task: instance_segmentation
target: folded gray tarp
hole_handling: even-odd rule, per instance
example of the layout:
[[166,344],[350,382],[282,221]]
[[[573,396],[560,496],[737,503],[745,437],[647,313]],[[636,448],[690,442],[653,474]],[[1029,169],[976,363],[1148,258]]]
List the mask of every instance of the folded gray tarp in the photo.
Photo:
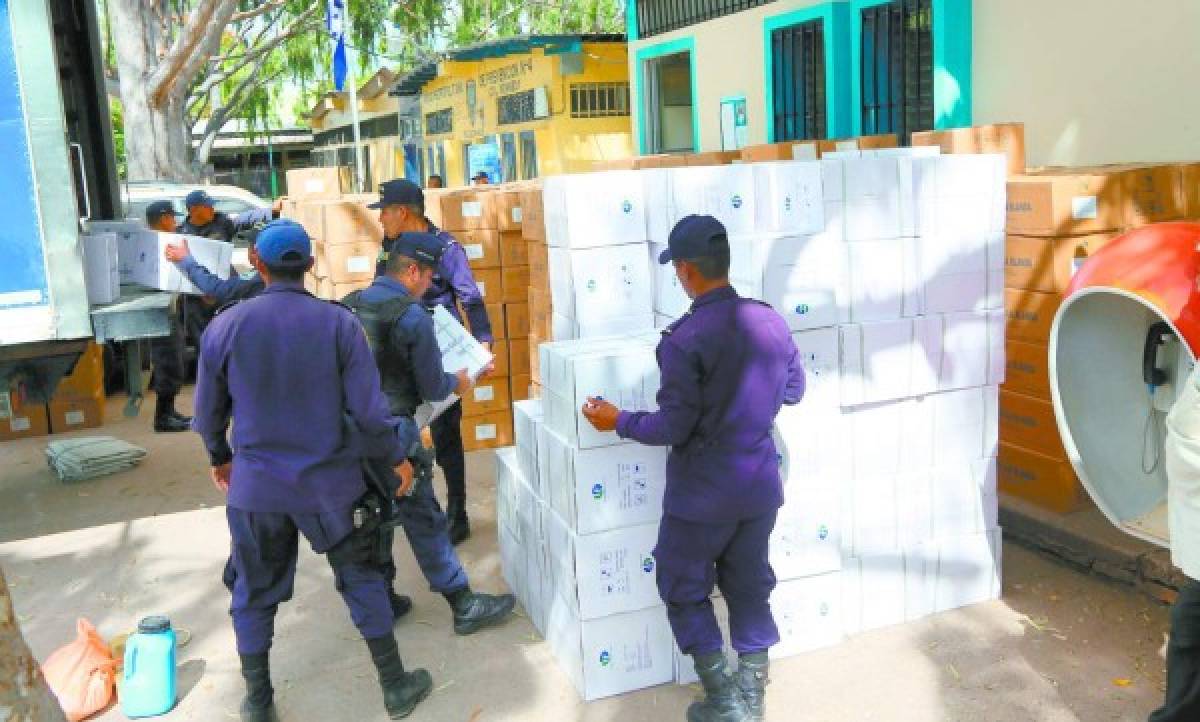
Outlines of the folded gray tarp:
[[137,465],[146,454],[146,450],[112,437],[103,436],[79,438],[49,442],[46,451],[48,463],[63,482],[81,481],[119,472]]

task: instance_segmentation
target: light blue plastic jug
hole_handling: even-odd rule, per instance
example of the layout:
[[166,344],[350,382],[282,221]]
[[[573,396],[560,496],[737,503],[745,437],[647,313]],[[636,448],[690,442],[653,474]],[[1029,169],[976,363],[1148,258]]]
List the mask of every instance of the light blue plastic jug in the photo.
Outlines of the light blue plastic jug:
[[150,717],[163,714],[171,710],[176,700],[176,635],[167,616],[149,616],[140,621],[137,633],[131,636],[126,643],[122,684],[120,690],[120,705],[123,713],[130,718]]

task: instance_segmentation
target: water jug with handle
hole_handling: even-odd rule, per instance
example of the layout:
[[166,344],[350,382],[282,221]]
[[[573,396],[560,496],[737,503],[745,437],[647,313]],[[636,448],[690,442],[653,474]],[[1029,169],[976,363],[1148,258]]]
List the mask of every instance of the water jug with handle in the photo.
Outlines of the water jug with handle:
[[119,692],[121,709],[126,716],[132,718],[150,717],[163,714],[171,710],[175,703],[176,695],[176,635],[167,616],[149,616],[139,622],[137,633],[131,636],[126,644],[122,682]]

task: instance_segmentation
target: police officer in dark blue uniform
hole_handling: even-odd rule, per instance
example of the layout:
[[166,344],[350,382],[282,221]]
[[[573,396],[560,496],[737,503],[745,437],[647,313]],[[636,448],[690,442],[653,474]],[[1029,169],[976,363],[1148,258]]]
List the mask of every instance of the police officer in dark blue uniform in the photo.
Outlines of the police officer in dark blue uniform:
[[[394,416],[412,416],[422,401],[443,401],[452,393],[462,396],[472,385],[465,369],[453,373],[445,372],[431,314],[420,300],[429,287],[446,245],[443,241],[430,233],[401,233],[392,244],[384,275],[377,277],[368,289],[350,294],[342,301],[360,317],[372,347],[381,378],[381,384]],[[399,519],[420,567],[433,591],[443,595],[451,607],[455,632],[465,636],[507,618],[516,604],[513,595],[487,595],[473,592],[448,535],[448,522],[430,486],[421,484],[398,506]],[[395,580],[395,567],[390,558],[383,568],[389,581]],[[385,539],[385,549],[392,550],[390,533]]]
[[[431,308],[440,304],[461,323],[460,303],[466,316],[466,325],[477,340],[490,349],[493,341],[492,329],[483,298],[474,279],[465,250],[448,232],[439,229],[424,216],[425,204],[423,191],[415,184],[405,179],[393,179],[380,186],[380,200],[368,207],[379,209],[384,235],[382,250],[377,266],[376,276],[384,275],[390,249],[401,233],[414,232],[434,234],[443,244],[444,248],[429,288],[422,296],[423,303]],[[461,434],[462,402],[457,402],[431,423],[430,429],[436,452],[437,463],[442,468],[447,488],[447,514],[450,524],[449,534],[453,543],[458,544],[469,536],[470,531],[466,505],[465,453]]]
[[[185,238],[180,245],[165,245],[164,255],[167,260],[175,264],[181,273],[206,296],[214,299],[219,306],[230,302],[242,300],[256,296],[264,290],[265,284],[261,276],[256,272],[243,276],[232,273],[228,279],[221,279],[193,258]],[[253,243],[260,228],[250,230],[249,234],[251,245],[248,252],[248,258],[253,266],[255,251]]]
[[[155,432],[182,432],[190,430],[191,418],[176,412],[175,400],[185,380],[184,359],[184,320],[181,308],[181,299],[176,298],[173,302],[168,336],[150,339],[150,352],[153,371],[153,384],[156,400],[153,424]],[[146,208],[145,217],[147,226],[152,230],[169,233],[176,232],[178,214],[169,200],[151,202]]]
[[[210,457],[214,484],[228,495],[227,518],[233,546],[224,579],[232,594],[231,613],[247,694],[241,709],[242,719],[258,722],[275,718],[268,660],[277,606],[291,597],[296,566],[298,535],[302,533],[316,552],[325,554],[354,622],[367,644],[379,674],[386,709],[393,720],[408,716],[433,687],[426,670],[404,671],[392,629],[393,617],[383,576],[371,559],[374,517],[362,501],[369,497],[360,464],[362,454],[386,458],[403,478],[407,454],[418,435],[413,420],[390,415],[368,343],[355,316],[343,306],[314,298],[302,288],[303,273],[312,266],[311,243],[303,228],[290,221],[275,221],[257,236],[255,264],[267,285],[261,295],[226,308],[215,317],[203,336],[196,391],[194,428],[201,434]],[[345,433],[347,417],[360,432],[354,438]],[[226,437],[233,419],[232,444]]]
[[[688,709],[688,722],[761,722],[764,717],[769,648],[780,640],[768,601],[776,580],[768,560],[768,543],[784,495],[771,430],[782,404],[797,404],[804,394],[805,376],[785,319],[766,303],[740,297],[728,281],[730,251],[725,228],[712,216],[687,216],[674,227],[659,263],[673,263],[681,284],[693,302],[688,312],[665,330],[656,352],[662,378],[655,412],[627,412],[601,399],[590,399],[582,411],[595,427],[647,445],[669,446],[663,519],[655,552],[658,587],[680,650],[692,656],[707,697]],[[731,642],[741,658],[735,679],[727,675],[722,635],[709,600],[715,583],[720,589],[729,610]]]

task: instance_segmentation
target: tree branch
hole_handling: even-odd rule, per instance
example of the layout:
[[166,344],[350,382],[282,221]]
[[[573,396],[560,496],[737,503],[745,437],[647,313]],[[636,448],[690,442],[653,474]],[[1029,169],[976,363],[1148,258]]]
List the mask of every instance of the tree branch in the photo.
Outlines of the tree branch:
[[230,22],[238,23],[248,20],[284,6],[287,0],[271,0],[256,8],[248,11],[234,13]]
[[[265,44],[251,49],[239,57],[241,61],[233,67],[222,71],[210,77],[197,89],[197,93],[206,94],[231,78],[250,64],[259,61],[272,52],[287,40],[299,34],[317,29],[315,24],[305,24],[315,11],[315,5],[295,19],[279,34]],[[237,56],[225,56],[228,58]]]
[[148,80],[149,97],[156,106],[160,106],[195,59],[201,48],[208,44],[214,34],[219,39],[236,7],[236,0],[201,0],[198,4],[166,54],[160,61]]

